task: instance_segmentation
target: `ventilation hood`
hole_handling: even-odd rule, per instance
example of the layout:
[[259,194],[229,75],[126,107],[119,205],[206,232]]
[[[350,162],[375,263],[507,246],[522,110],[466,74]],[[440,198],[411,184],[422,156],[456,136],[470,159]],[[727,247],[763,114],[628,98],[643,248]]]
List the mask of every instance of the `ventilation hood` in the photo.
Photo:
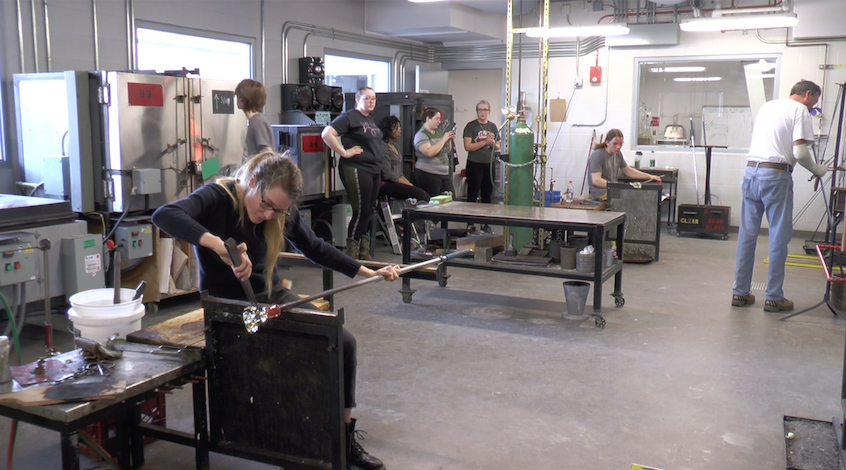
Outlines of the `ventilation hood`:
[[505,5],[505,1],[471,0],[428,3],[413,3],[406,0],[365,0],[365,28],[366,32],[429,43],[488,42],[500,43],[505,41],[506,29],[506,19],[504,14],[497,11]]

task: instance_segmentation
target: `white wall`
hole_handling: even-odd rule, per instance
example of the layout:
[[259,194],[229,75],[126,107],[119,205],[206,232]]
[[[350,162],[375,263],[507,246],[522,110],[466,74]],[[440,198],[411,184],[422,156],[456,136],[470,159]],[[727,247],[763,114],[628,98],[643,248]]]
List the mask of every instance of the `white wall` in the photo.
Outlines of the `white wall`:
[[[681,33],[680,46],[601,48],[599,62],[603,69],[603,84],[595,85],[588,84],[588,70],[596,61],[594,53],[580,58],[579,75],[584,81],[584,88],[573,88],[576,66],[575,59],[551,59],[549,66],[549,98],[572,98],[566,123],[548,123],[549,166],[553,167],[558,187],[566,179],[573,179],[577,190],[582,186],[592,132],[605,134],[611,128],[620,128],[626,136],[623,152],[629,164],[633,164],[636,135],[633,119],[636,108],[636,75],[634,59],[640,57],[664,57],[706,55],[735,55],[765,53],[782,54],[780,86],[776,93],[781,97],[787,96],[792,85],[802,78],[824,85],[822,105],[825,113],[815,126],[827,135],[838,90],[836,83],[846,83],[846,69],[840,68],[823,72],[819,67],[822,63],[837,64],[846,63],[846,41],[830,41],[826,60],[826,46],[788,47],[784,45],[784,30],[762,31],[763,39],[776,41],[780,44],[765,44],[752,33],[737,32],[715,33]],[[711,185],[714,203],[732,206],[732,225],[737,225],[740,211],[740,186],[745,166],[745,155],[715,152],[712,164]],[[692,203],[696,201],[691,151],[685,147],[656,151],[657,166],[677,167],[680,171],[679,203]],[[795,215],[814,196],[813,184],[807,181],[810,174],[800,166],[795,173]],[[523,63],[522,83],[536,111],[538,93],[538,59],[525,59]],[[822,197],[817,196],[811,209],[795,225],[796,230],[814,230],[825,212]],[[700,196],[704,194],[705,157],[700,149],[697,158]],[[830,21],[846,22],[846,12],[836,9]],[[581,24],[578,9],[569,18],[575,24]],[[833,141],[825,156],[830,159],[834,152]],[[515,103],[517,94],[515,76],[513,84]],[[552,25],[564,18],[553,18]],[[585,14],[595,21],[593,12]]]

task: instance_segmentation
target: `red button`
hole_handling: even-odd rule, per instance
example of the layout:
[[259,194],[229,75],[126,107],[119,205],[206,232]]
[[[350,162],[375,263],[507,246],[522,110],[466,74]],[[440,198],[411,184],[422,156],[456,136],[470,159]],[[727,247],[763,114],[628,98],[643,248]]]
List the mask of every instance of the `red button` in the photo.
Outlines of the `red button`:
[[20,269],[21,267],[21,263],[19,262],[15,262],[14,267],[16,269]]
[[143,241],[139,241],[138,244],[139,246],[143,246]]

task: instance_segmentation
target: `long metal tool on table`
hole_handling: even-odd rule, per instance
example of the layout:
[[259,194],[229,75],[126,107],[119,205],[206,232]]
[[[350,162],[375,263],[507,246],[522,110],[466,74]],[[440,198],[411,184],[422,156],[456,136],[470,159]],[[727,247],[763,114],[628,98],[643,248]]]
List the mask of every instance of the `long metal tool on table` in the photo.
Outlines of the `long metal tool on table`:
[[[696,203],[697,205],[701,204],[700,199],[698,181],[697,166],[695,148],[694,126],[693,122],[693,118],[691,115],[690,120],[690,146],[692,154],[693,162],[692,160],[695,186],[696,196]],[[708,203],[706,200],[706,204]]]
[[[269,319],[275,318],[285,311],[295,307],[312,301],[321,298],[368,284],[382,281],[384,279],[381,275],[377,275],[370,278],[365,279],[343,286],[331,289],[293,301],[280,305],[268,305],[262,308],[255,306],[245,308],[243,315],[244,324],[248,332],[253,333],[257,332],[260,325],[264,323]],[[433,264],[438,264],[453,258],[462,257],[471,254],[473,250],[465,249],[432,258],[432,259],[406,266],[400,269],[400,275],[414,271]]]

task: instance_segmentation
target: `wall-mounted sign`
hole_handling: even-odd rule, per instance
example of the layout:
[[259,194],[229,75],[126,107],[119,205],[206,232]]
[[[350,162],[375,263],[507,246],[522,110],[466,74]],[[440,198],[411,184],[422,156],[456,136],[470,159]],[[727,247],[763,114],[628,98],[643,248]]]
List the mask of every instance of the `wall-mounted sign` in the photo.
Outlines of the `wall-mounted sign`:
[[235,95],[233,91],[223,90],[212,90],[212,114],[235,114]]
[[128,101],[130,106],[138,106],[163,107],[163,87],[159,84],[140,83],[134,82],[127,82]]

